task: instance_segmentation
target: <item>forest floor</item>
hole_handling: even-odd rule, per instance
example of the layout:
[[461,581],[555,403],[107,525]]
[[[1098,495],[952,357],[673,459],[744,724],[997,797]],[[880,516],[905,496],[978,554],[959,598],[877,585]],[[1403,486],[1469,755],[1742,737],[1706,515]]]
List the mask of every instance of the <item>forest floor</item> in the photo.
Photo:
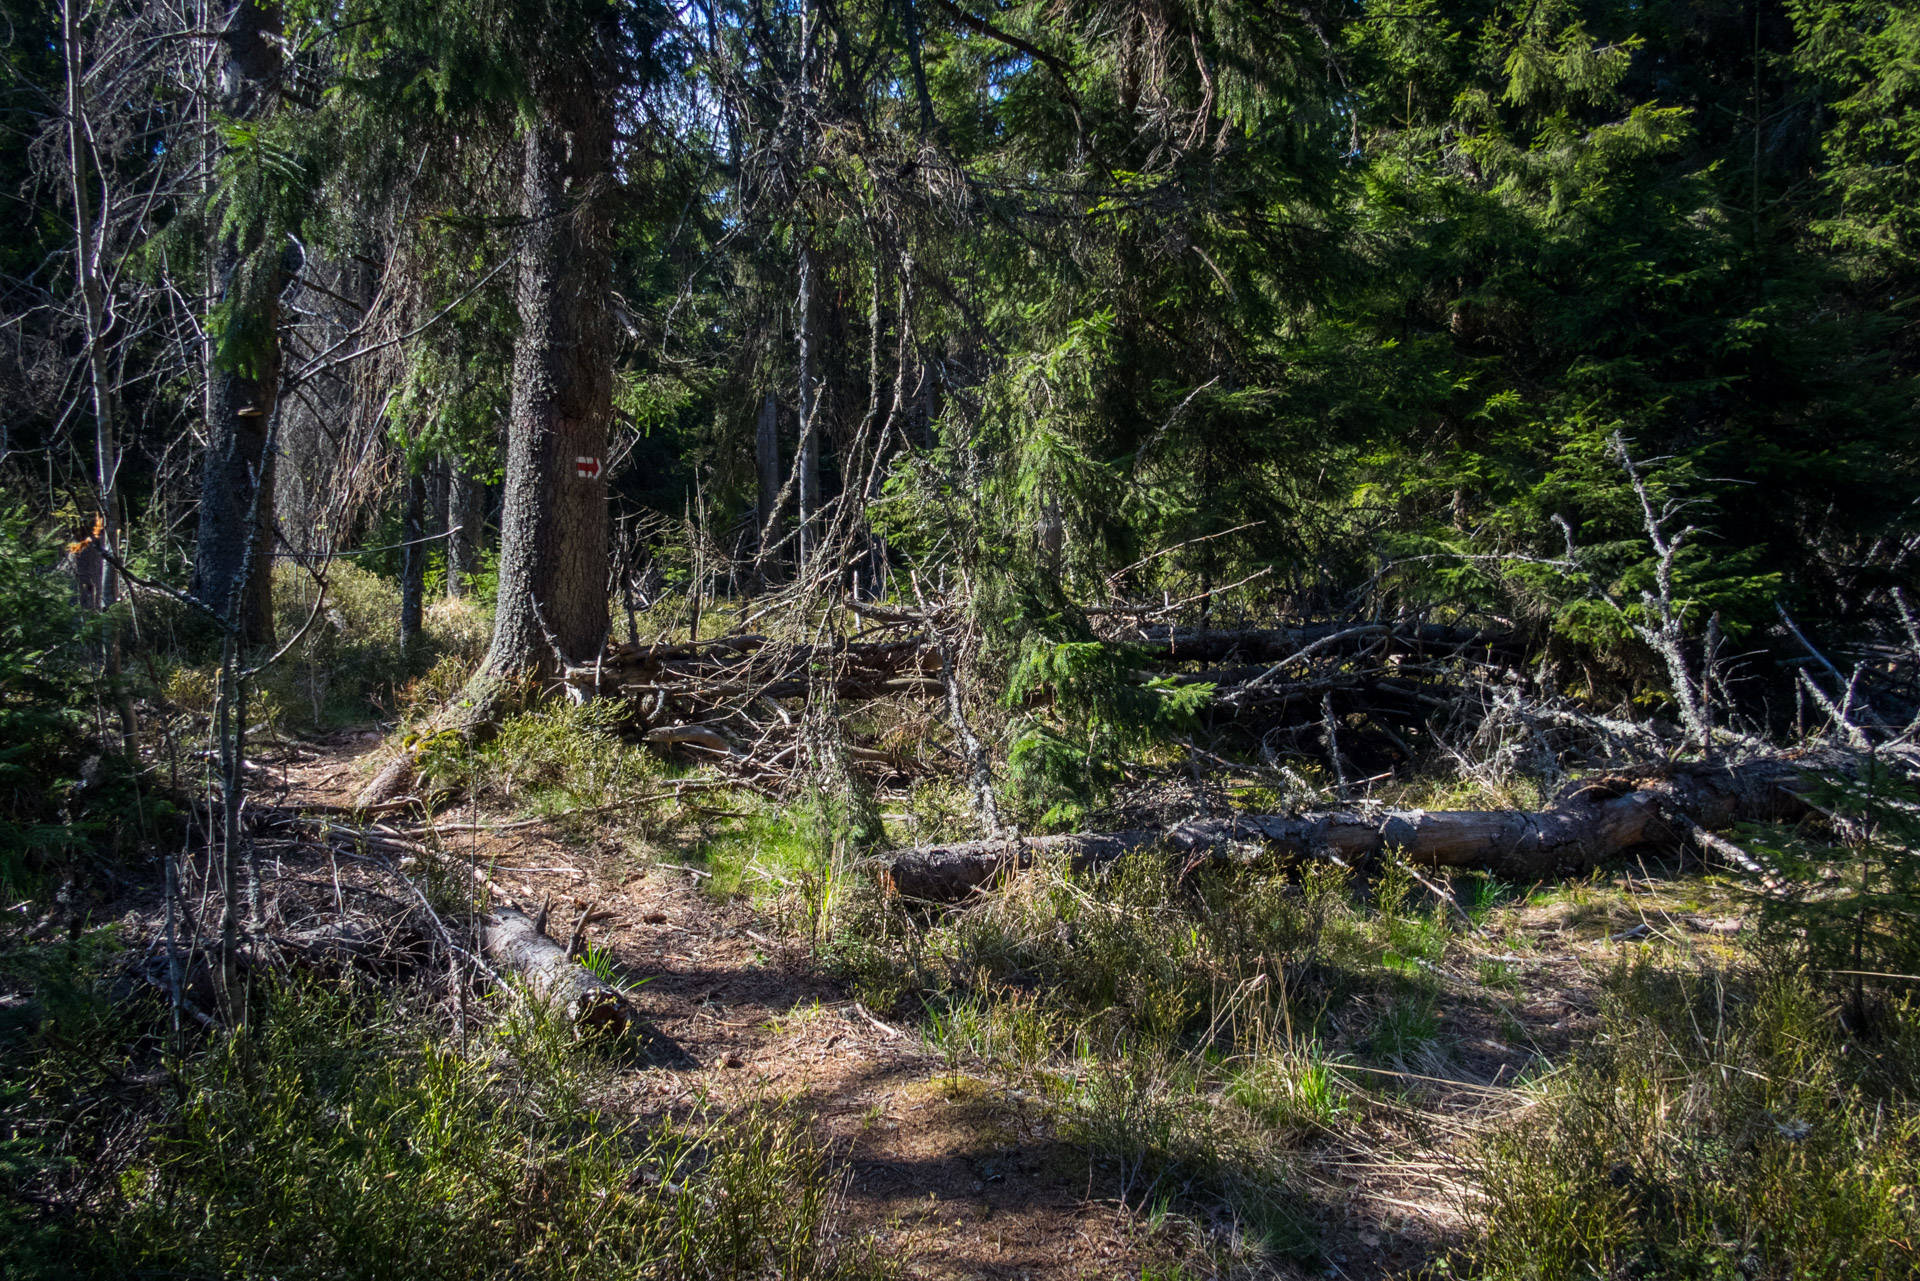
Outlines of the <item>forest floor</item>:
[[[528,904],[550,903],[556,937],[584,911],[596,912],[587,937],[608,949],[642,1019],[645,1048],[617,1072],[607,1107],[638,1118],[704,1106],[784,1099],[806,1116],[843,1170],[847,1227],[873,1236],[906,1276],[930,1278],[1129,1278],[1182,1275],[1196,1225],[1123,1198],[1120,1171],[1062,1135],[1046,1103],[988,1063],[969,1061],[875,1015],[746,895],[715,896],[685,842],[634,842],[546,821],[502,831],[450,831],[446,846],[486,867],[499,888]],[[1371,1067],[1339,1042],[1363,1043],[1332,1020],[1341,1083],[1363,1103],[1346,1122],[1306,1137],[1289,1177],[1307,1207],[1318,1250],[1273,1264],[1279,1275],[1375,1278],[1427,1275],[1460,1241],[1473,1188],[1472,1139],[1532,1101],[1528,1087],[1595,1032],[1601,977],[1643,939],[1662,937],[1712,949],[1741,928],[1710,880],[1666,877],[1655,870],[1536,892],[1495,910],[1447,946],[1435,1038],[1416,1062]],[[289,807],[350,802],[378,736],[347,734],[259,755],[273,779],[263,798]],[[470,820],[465,809],[441,817],[450,828]]]

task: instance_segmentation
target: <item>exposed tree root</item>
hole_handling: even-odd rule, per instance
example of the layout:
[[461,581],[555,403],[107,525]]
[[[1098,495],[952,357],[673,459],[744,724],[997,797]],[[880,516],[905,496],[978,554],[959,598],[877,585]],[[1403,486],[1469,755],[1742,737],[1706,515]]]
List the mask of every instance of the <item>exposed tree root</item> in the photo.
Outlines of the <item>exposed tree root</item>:
[[409,746],[388,761],[375,775],[357,796],[355,809],[364,812],[383,807],[402,795],[411,787],[417,771],[418,752]]
[[353,808],[362,814],[394,802],[411,788],[417,776],[420,759],[428,743],[450,732],[473,742],[491,735],[510,695],[520,686],[483,668],[452,701],[445,705],[424,730],[410,737],[398,753],[384,764],[357,796]]

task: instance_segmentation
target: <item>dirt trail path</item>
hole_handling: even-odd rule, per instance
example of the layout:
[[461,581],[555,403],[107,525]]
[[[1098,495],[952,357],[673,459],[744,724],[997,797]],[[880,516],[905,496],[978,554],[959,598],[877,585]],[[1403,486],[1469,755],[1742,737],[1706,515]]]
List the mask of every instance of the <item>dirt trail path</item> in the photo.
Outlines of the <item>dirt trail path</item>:
[[[449,831],[446,845],[489,866],[496,885],[524,905],[551,904],[551,931],[562,939],[582,910],[596,913],[585,937],[610,949],[649,1031],[648,1052],[618,1083],[634,1114],[661,1113],[703,1100],[790,1099],[847,1167],[847,1217],[905,1260],[904,1275],[928,1278],[1126,1278],[1206,1274],[1167,1270],[1182,1248],[1179,1229],[1119,1205],[1116,1173],[1057,1136],[1036,1104],[931,1052],[916,1031],[877,1019],[743,899],[723,901],[701,889],[696,871],[541,822],[500,831]],[[1554,1057],[1593,1025],[1573,968],[1542,978],[1561,996],[1516,1008],[1524,1036],[1470,1006],[1447,1012],[1458,1081],[1414,1081],[1405,1111],[1372,1122],[1363,1145],[1335,1136],[1302,1157],[1298,1175],[1321,1237],[1322,1256],[1308,1272],[1284,1261],[1261,1275],[1381,1278],[1416,1275],[1457,1237],[1459,1186],[1444,1153],[1485,1118],[1518,1102],[1507,1086],[1539,1052]],[[376,744],[373,736],[343,736],[324,747],[265,757],[281,804],[347,803],[364,773],[357,758]],[[449,829],[466,822],[466,813],[441,815]]]
[[[855,1230],[876,1232],[890,1251],[906,1259],[904,1275],[929,1278],[1139,1278],[1160,1256],[1125,1211],[1090,1194],[1086,1152],[1056,1141],[1039,1121],[984,1080],[950,1072],[912,1030],[890,1026],[864,1009],[842,985],[822,976],[745,901],[720,901],[698,887],[698,877],[669,863],[636,858],[618,846],[574,838],[546,823],[499,832],[449,832],[446,845],[489,866],[495,883],[524,904],[551,903],[550,930],[563,938],[582,909],[596,910],[586,938],[610,949],[649,1033],[645,1065],[623,1072],[620,1084],[634,1113],[663,1112],[702,1098],[791,1098],[847,1167],[847,1214]],[[341,735],[322,748],[262,755],[273,785],[262,789],[280,805],[349,804],[360,780],[359,756],[378,745],[371,735]],[[458,812],[441,816],[448,827],[468,821]]]

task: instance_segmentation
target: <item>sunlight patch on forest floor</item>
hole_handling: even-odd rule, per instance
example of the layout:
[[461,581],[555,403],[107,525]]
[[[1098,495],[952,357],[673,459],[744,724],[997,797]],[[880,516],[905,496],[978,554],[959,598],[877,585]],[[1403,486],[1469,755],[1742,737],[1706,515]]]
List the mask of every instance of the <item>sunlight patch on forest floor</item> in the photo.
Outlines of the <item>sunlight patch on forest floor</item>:
[[[897,1025],[872,1013],[869,984],[795,932],[793,819],[753,795],[706,794],[681,824],[590,836],[554,824],[450,838],[462,854],[495,865],[500,882],[526,898],[611,911],[592,931],[614,958],[648,1027],[650,1064],[621,1082],[637,1114],[685,1109],[698,1100],[791,1099],[844,1163],[850,1223],[877,1233],[913,1276],[1141,1275],[1188,1266],[1198,1275],[1249,1267],[1356,1277],[1401,1276],[1447,1254],[1466,1228],[1467,1148],[1492,1125],[1533,1101],[1530,1089],[1596,1029],[1597,974],[1648,948],[1704,960],[1730,947],[1740,921],[1733,891],[1709,876],[1667,877],[1664,868],[1546,888],[1461,886],[1472,933],[1436,902],[1370,924],[1364,909],[1348,923],[1370,975],[1331,1015],[1273,1093],[1244,1071],[1223,1089],[1195,1085],[1197,1102],[1230,1096],[1289,1135],[1282,1147],[1294,1222],[1283,1230],[1197,1211],[1195,1200],[1127,1175],[1129,1157],[1092,1148],[1056,1073],[1037,1075],[986,1026],[957,1030],[952,1018]],[[1303,1066],[1318,1074],[1320,1100],[1296,1100]],[[350,791],[352,769],[312,770]]]

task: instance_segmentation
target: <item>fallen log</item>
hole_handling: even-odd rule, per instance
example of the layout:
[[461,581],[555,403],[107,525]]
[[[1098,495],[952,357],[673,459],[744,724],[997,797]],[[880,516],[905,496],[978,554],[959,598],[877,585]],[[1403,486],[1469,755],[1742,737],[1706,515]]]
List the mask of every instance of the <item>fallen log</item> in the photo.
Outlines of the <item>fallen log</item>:
[[562,1011],[576,1026],[616,1031],[623,1030],[632,1019],[632,1008],[622,993],[575,961],[564,946],[547,935],[536,920],[515,909],[498,905],[481,923],[482,954],[502,974],[520,977],[534,997]]
[[1805,812],[1801,771],[1790,761],[1767,757],[1738,765],[1692,766],[1643,775],[1580,780],[1541,811],[1345,810],[1303,815],[1245,815],[1184,822],[1167,829],[1032,837],[925,846],[898,851],[883,859],[882,876],[891,891],[909,899],[953,903],[1042,858],[1064,858],[1079,871],[1100,866],[1135,850],[1158,847],[1190,860],[1237,862],[1261,856],[1360,860],[1392,850],[1419,866],[1482,869],[1511,880],[1528,881],[1578,874],[1639,845],[1678,842],[1697,830],[1725,829],[1737,822],[1791,819]]

